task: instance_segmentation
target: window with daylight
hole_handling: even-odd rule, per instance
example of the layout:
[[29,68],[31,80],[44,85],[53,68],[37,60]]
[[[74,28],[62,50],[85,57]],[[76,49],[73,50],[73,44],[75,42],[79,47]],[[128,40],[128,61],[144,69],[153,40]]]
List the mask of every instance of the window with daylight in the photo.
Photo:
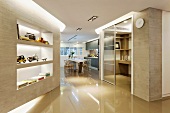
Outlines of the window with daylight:
[[69,55],[71,53],[69,52],[74,52],[74,55],[82,55],[83,54],[83,50],[82,49],[84,48],[80,47],[61,47],[60,50],[60,55]]

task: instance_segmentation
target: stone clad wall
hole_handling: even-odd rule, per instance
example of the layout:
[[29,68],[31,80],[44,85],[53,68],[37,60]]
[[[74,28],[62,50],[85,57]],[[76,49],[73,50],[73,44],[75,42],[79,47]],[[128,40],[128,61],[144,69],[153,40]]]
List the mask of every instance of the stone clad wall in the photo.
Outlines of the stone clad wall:
[[[134,15],[134,95],[143,99],[147,101],[151,101],[161,99],[162,97],[162,11],[157,9],[149,8],[147,9],[142,11]],[[138,29],[135,27],[135,23],[138,18],[142,18],[145,20],[145,24],[142,28]]]
[[[42,14],[32,10],[23,5],[19,4],[18,3],[19,0],[1,0],[0,3],[0,63],[0,113],[6,113],[11,110],[35,98],[52,90],[58,86],[59,86],[60,76],[60,53],[60,34],[58,26],[54,24],[46,16]],[[53,64],[54,62],[53,69],[53,77],[51,77],[28,87],[19,90],[15,90],[17,89],[16,83],[17,79],[16,65],[17,47],[16,49],[17,39],[17,19],[19,19],[32,25],[37,26],[50,31],[53,32],[53,40],[54,44],[53,53]]]

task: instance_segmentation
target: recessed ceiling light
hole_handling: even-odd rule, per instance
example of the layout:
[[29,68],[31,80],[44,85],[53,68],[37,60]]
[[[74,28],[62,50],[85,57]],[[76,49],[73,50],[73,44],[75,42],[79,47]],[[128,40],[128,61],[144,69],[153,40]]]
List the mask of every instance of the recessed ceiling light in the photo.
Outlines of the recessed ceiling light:
[[99,17],[97,16],[93,16],[89,19],[87,20],[89,21],[93,21]]
[[61,42],[63,42],[62,40]]
[[124,21],[124,23],[128,23],[128,21]]
[[77,44],[79,43],[78,41]]
[[77,31],[79,31],[83,29],[81,28],[77,28],[76,32]]

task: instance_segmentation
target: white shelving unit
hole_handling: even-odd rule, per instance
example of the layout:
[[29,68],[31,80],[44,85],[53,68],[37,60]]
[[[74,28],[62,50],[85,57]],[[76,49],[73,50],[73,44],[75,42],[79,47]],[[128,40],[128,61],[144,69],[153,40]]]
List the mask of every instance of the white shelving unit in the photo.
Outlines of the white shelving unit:
[[52,59],[51,61],[47,61],[35,62],[27,63],[21,64],[17,64],[17,69],[25,68],[29,67],[42,65],[47,64],[53,63]]
[[[53,75],[53,33],[37,27],[35,27],[26,23],[19,21],[18,22],[18,29],[17,48],[17,56],[24,55],[25,59],[29,58],[27,57],[31,57],[35,54],[37,54],[39,58],[39,60],[30,62],[27,59],[26,63],[24,63],[16,64],[17,74],[17,90],[21,89],[34,84],[48,78]],[[31,33],[35,35],[37,40],[38,37],[42,37],[45,40],[49,42],[49,45],[40,42],[32,41],[20,40],[19,38],[20,36],[24,36],[27,33]],[[48,58],[47,59],[46,61],[41,60],[44,58]],[[50,72],[50,76],[47,77],[46,75],[49,74]],[[40,78],[41,78],[41,80],[37,79]],[[42,75],[40,76],[39,76],[40,74]],[[42,76],[43,73],[44,76]],[[45,78],[42,78],[43,77]],[[31,81],[33,82],[30,82]]]

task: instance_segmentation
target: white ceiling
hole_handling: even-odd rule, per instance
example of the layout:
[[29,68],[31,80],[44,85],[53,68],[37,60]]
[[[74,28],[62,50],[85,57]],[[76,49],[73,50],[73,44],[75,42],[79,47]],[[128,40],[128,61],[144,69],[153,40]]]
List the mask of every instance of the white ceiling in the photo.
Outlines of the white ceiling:
[[[66,29],[61,34],[61,40],[65,42],[69,39],[76,35],[77,35],[76,39],[73,39],[72,42],[82,42],[95,38],[99,36],[95,33],[95,29],[108,23],[119,17],[124,15],[132,11],[140,11],[146,8],[151,7],[161,9],[168,11],[170,11],[170,0],[33,0],[42,7],[61,21],[66,25]],[[87,20],[93,16],[99,16],[99,18],[92,22],[88,22]],[[76,29],[79,28],[83,28],[81,31],[77,32]]]

